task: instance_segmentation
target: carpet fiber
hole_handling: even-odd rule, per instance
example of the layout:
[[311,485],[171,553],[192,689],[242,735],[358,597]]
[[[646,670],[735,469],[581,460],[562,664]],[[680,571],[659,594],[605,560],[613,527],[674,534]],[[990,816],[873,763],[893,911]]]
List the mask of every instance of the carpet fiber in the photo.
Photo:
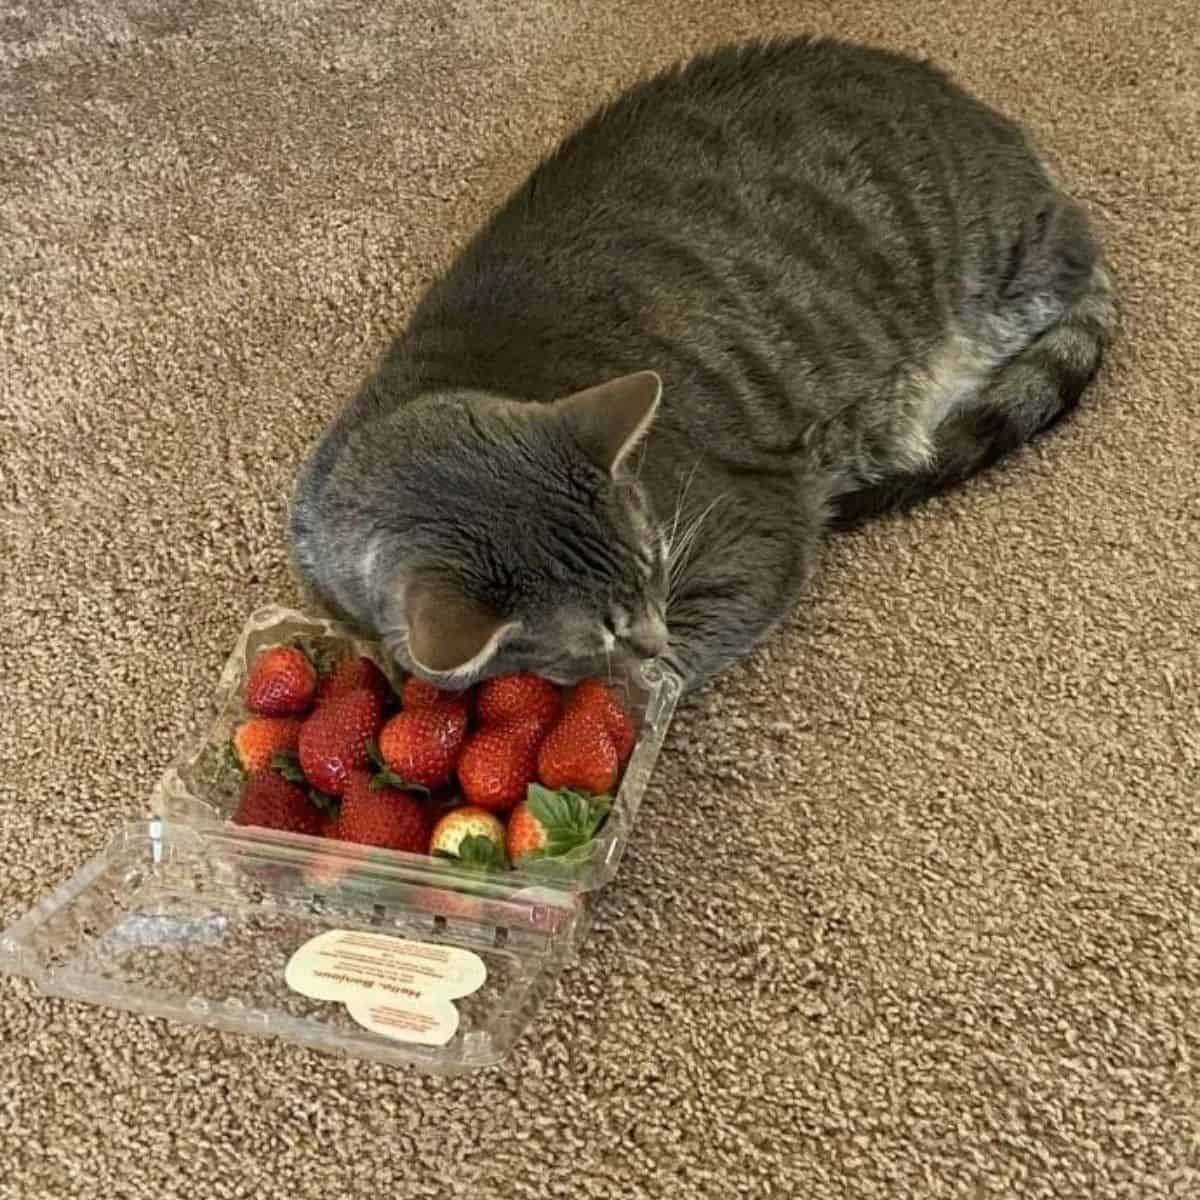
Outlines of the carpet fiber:
[[104,844],[193,726],[246,613],[263,602],[296,600],[281,536],[290,479],[301,457],[456,245],[570,124],[617,86],[688,51],[731,37],[814,28],[930,54],[985,98],[1030,122],[1106,236],[1124,300],[1123,335],[1080,415],[1042,443],[948,499],[832,543],[812,598],[780,637],[681,713],[631,853],[601,903],[595,933],[508,1064],[490,1074],[447,1081],[39,997],[24,983],[0,980],[0,1189],[2,1200],[399,1197],[761,1198],[1183,1197],[1200,1195],[1200,827],[1198,794],[1200,342],[1200,26],[1191,0],[1013,0],[1003,7],[938,0],[403,0],[379,5],[341,0],[5,0],[0,5],[0,570],[3,574],[0,655],[0,923],[14,918]]

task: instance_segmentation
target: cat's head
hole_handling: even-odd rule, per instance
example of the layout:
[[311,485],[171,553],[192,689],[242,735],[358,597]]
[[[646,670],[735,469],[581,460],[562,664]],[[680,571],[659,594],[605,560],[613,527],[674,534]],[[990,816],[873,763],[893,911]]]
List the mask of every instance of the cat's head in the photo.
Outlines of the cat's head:
[[526,404],[478,394],[418,399],[403,417],[417,429],[405,455],[404,477],[393,502],[404,510],[404,534],[382,552],[398,561],[372,564],[384,577],[376,622],[388,651],[406,668],[441,686],[458,687],[498,674],[527,669],[563,684],[660,655],[667,649],[666,609],[668,574],[665,538],[630,464],[630,455],[654,419],[661,392],[659,376],[642,371],[547,404]]

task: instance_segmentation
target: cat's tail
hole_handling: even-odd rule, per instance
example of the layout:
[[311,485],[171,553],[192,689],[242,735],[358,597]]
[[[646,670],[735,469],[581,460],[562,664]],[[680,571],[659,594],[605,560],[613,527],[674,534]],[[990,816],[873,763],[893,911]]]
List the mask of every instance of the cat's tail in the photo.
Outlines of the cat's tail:
[[1013,428],[1014,446],[1055,423],[1077,407],[1083,392],[1096,374],[1116,330],[1118,313],[1114,286],[1108,266],[1101,260],[1094,265],[1086,288],[1060,319],[999,370],[979,396],[978,405],[1004,415]]
[[1062,316],[1024,349],[999,367],[971,401],[951,413],[933,433],[935,455],[928,465],[915,472],[891,476],[837,499],[833,522],[844,529],[883,512],[905,508],[960,483],[1056,423],[1078,406],[1082,394],[1097,372],[1117,327],[1118,311],[1112,276],[1103,261],[1096,261],[1084,290]]

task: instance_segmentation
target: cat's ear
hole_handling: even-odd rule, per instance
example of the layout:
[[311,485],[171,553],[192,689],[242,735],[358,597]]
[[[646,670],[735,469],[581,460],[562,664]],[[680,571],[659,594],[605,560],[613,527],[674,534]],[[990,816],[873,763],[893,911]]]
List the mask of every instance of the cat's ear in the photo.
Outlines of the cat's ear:
[[662,390],[662,381],[654,371],[645,371],[617,378],[559,400],[554,407],[566,422],[573,438],[588,457],[602,469],[615,474],[624,459],[650,427],[657,410]]
[[440,579],[415,577],[405,586],[404,601],[407,625],[408,652],[415,666],[430,674],[472,677],[482,670],[520,623],[504,619],[483,605],[466,596],[453,584]]

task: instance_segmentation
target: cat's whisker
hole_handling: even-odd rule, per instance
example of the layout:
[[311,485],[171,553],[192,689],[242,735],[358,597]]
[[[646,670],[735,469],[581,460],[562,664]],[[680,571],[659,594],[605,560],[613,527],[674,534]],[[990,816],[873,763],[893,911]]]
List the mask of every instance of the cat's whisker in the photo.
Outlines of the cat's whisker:
[[699,467],[699,459],[696,459],[688,475],[681,481],[673,515],[670,534],[666,538],[668,562],[672,555],[681,515],[691,486]]
[[701,527],[717,506],[728,497],[728,493],[722,493],[717,496],[693,519],[688,523],[679,539],[678,545],[674,545],[669,564],[669,572],[672,583],[678,582],[682,572],[691,558]]

